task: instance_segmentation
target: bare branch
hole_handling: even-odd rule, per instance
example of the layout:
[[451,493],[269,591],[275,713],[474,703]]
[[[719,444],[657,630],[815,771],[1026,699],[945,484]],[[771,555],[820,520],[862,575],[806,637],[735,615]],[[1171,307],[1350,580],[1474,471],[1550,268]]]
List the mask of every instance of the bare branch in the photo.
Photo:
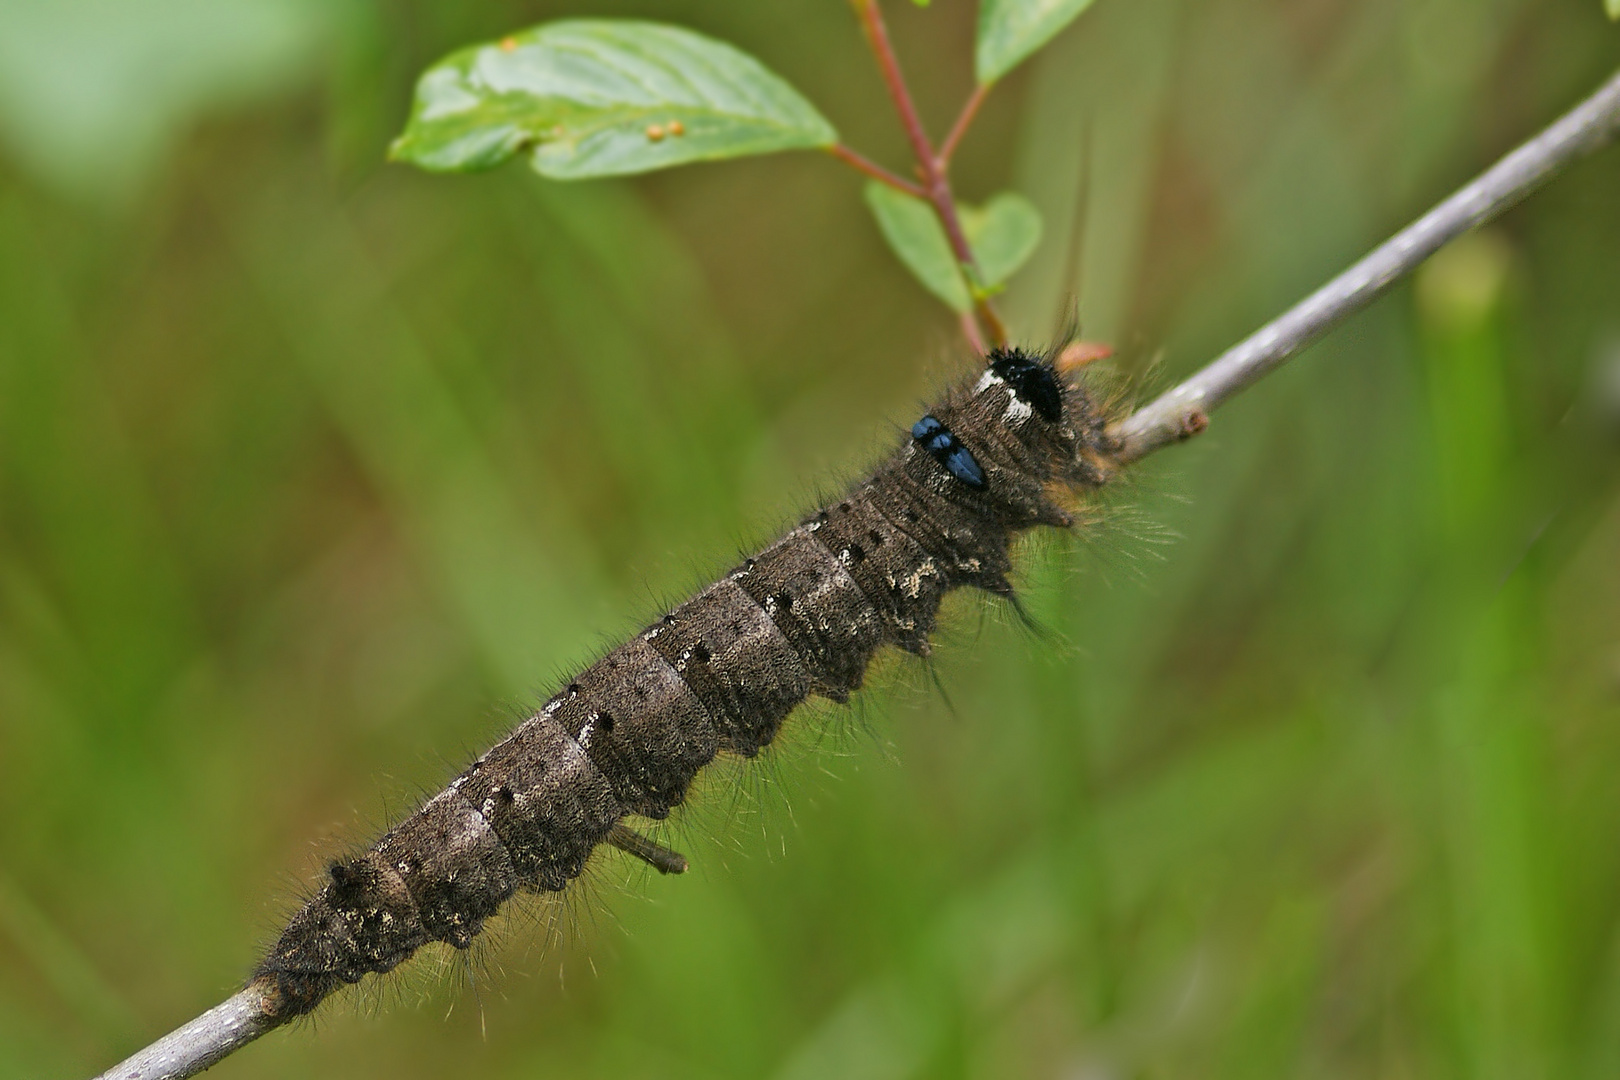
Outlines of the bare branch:
[[[1564,165],[1608,143],[1620,129],[1620,78],[1618,74],[1592,97],[1318,291],[1193,376],[1119,424],[1116,432],[1123,441],[1122,462],[1134,461],[1163,446],[1196,435],[1207,423],[1208,412],[1294,355],[1343,318],[1366,305],[1450,239],[1494,217],[1526,196]],[[97,1080],[183,1080],[211,1066],[282,1022],[263,987],[254,984],[103,1074]]]
[[1122,440],[1121,464],[1132,462],[1170,443],[1184,440],[1204,429],[1210,411],[1298,353],[1347,316],[1363,308],[1455,236],[1498,216],[1544,183],[1563,166],[1604,146],[1620,131],[1620,78],[1618,74],[1587,100],[1321,288],[1190,377],[1120,423],[1113,433]]
[[282,1020],[273,1014],[270,1000],[259,984],[251,984],[240,992],[100,1075],[96,1080],[181,1080],[199,1073],[280,1024]]

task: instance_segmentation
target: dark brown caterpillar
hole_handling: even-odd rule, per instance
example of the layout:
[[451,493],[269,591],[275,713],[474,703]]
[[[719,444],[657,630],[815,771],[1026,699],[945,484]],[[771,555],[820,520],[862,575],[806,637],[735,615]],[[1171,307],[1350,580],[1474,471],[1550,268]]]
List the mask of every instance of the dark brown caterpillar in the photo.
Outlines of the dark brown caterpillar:
[[943,594],[966,585],[1011,598],[1009,546],[1015,535],[1037,525],[1070,526],[1074,520],[1055,499],[1101,486],[1110,476],[1112,450],[1101,405],[1059,373],[1051,357],[997,349],[982,374],[951,391],[913,427],[911,439],[838,503],[823,509],[591,667],[367,852],[330,866],[330,879],[293,919],[253,974],[283,1018],[306,1014],[338,986],[392,969],[432,940],[465,949],[500,905],[520,889],[559,891],[580,874],[591,851],[605,840],[667,872],[685,869],[684,860],[620,824],[628,814],[661,820],[680,802],[696,772],[723,750],[750,757],[772,740],[786,716],[811,694],[843,703],[859,687],[875,651],[887,644],[925,655]]

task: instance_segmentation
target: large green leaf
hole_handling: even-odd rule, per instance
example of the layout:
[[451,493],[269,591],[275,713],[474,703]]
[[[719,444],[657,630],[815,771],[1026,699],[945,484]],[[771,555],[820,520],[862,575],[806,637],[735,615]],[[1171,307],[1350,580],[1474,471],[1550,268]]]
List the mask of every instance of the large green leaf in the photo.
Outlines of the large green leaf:
[[[926,202],[873,180],[866,185],[865,198],[892,250],[922,284],[956,312],[970,311],[973,295],[934,209]],[[961,205],[958,212],[966,239],[975,256],[980,289],[989,291],[1001,285],[1026,261],[1038,243],[1043,226],[1038,212],[1026,197],[1006,191],[993,197],[981,208]]]
[[410,121],[391,149],[391,157],[434,170],[472,170],[492,167],[523,151],[532,151],[533,168],[549,178],[572,179],[636,173],[692,162],[832,145],[838,137],[830,124],[793,88],[754,59],[731,46],[678,27],[633,20],[569,20],[540,25],[496,42],[458,51],[426,71],[419,81]]
[[1089,7],[1094,0],[981,0],[978,24],[975,60],[976,77],[982,85],[995,82],[1048,42],[1069,23]]

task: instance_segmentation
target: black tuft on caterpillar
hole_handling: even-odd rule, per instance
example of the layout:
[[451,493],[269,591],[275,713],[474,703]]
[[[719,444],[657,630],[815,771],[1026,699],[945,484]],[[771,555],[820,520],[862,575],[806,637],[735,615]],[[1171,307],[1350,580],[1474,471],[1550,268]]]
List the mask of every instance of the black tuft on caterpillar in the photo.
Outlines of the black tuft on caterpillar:
[[520,890],[559,891],[581,873],[593,848],[606,841],[667,873],[685,870],[685,861],[624,825],[627,815],[661,820],[681,801],[697,772],[723,750],[749,758],[771,742],[787,715],[810,695],[844,703],[860,685],[876,651],[887,644],[926,656],[942,596],[963,585],[1010,597],[1011,541],[1037,524],[1068,528],[1074,521],[1061,503],[1107,482],[1115,456],[1104,407],[1057,369],[1053,356],[998,348],[980,374],[951,390],[919,420],[902,446],[838,502],[822,509],[590,667],[420,808],[360,855],[331,864],[327,881],[293,918],[253,974],[280,1018],[307,1014],[337,988],[392,969],[433,940],[466,949],[501,904]]

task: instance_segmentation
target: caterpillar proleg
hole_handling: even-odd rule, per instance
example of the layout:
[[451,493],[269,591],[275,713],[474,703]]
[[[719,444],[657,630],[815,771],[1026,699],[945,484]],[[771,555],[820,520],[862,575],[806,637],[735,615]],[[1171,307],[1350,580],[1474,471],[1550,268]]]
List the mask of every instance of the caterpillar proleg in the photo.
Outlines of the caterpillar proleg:
[[942,596],[961,586],[1012,597],[1010,542],[1034,526],[1070,527],[1074,520],[1065,505],[1106,483],[1114,455],[1104,408],[1049,355],[1011,349],[992,351],[985,366],[927,410],[900,447],[840,500],[820,510],[578,675],[515,730],[362,854],[330,864],[327,880],[290,922],[253,974],[281,1018],[307,1014],[337,988],[394,968],[433,940],[465,950],[503,903],[521,890],[559,891],[580,874],[593,849],[605,841],[667,873],[685,870],[685,859],[643,837],[623,821],[626,817],[664,818],[681,803],[695,774],[721,751],[751,757],[772,741],[786,717],[810,695],[844,703],[859,686],[876,651],[888,645],[926,656]]

